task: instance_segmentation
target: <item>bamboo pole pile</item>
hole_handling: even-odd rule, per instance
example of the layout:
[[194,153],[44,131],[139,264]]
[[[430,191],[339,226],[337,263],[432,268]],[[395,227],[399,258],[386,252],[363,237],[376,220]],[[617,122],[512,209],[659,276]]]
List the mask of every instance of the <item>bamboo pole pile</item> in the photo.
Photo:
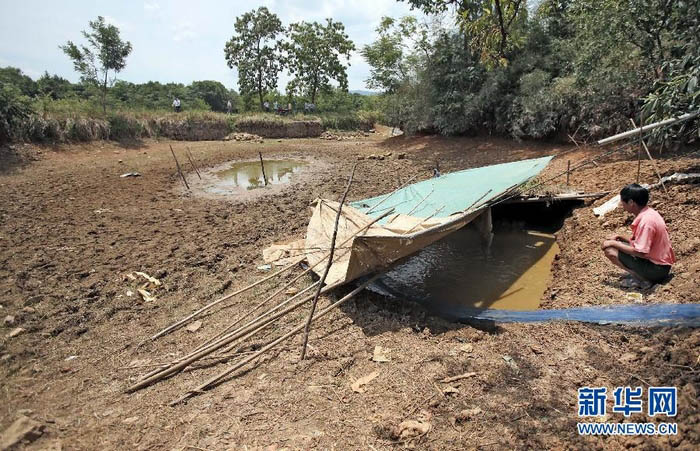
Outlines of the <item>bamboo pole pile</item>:
[[[377,274],[360,285],[347,295],[314,315],[315,305],[320,295],[327,293],[347,283],[346,281],[335,282],[324,286],[325,278],[309,284],[300,291],[275,304],[274,300],[320,264],[326,264],[324,275],[328,273],[330,266],[340,260],[351,251],[351,247],[347,245],[357,236],[363,233],[375,224],[393,213],[393,208],[354,232],[339,245],[334,245],[342,209],[354,175],[354,167],[338,210],[330,250],[319,261],[292,278],[289,282],[283,283],[280,276],[298,266],[298,261],[287,266],[272,274],[209,303],[153,335],[150,339],[155,340],[178,329],[217,306],[226,307],[221,304],[264,283],[269,282],[282,286],[269,295],[265,295],[262,301],[241,315],[217,333],[203,341],[185,355],[166,363],[158,364],[149,372],[141,376],[124,391],[131,393],[173,376],[202,360],[220,362],[239,357],[242,358],[230,368],[174,401],[172,405],[214,386],[234,372],[298,333],[305,329],[304,345],[307,343],[310,325],[353,297],[381,274]],[[271,341],[258,351],[251,354],[240,351],[243,344],[262,332],[268,330],[275,324],[311,301],[313,305],[307,319],[290,331]],[[269,307],[264,312],[259,313],[265,306]],[[314,288],[314,294],[309,293]],[[303,357],[305,345],[302,349]]]

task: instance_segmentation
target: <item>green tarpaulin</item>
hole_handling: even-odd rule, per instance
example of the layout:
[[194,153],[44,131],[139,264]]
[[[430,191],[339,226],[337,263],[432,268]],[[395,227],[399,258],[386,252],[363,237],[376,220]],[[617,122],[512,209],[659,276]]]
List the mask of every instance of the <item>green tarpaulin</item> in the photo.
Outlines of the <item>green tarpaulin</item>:
[[[387,198],[386,194],[352,203],[351,206],[368,215],[375,218],[391,208],[397,213],[420,217],[446,217],[466,209],[475,203],[482,204],[498,196],[513,186],[521,184],[539,174],[553,157],[549,156],[541,158],[525,160],[465,170],[451,173],[413,184],[399,190]],[[372,207],[382,202],[376,209]]]

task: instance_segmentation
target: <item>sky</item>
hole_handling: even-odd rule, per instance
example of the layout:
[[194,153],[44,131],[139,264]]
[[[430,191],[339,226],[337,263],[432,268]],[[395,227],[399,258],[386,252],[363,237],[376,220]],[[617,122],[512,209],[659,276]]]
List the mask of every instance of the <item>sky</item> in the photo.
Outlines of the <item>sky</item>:
[[[134,49],[127,60],[127,67],[117,75],[118,79],[139,83],[150,81],[190,83],[196,80],[218,80],[228,88],[238,89],[236,71],[226,65],[223,48],[234,32],[233,25],[237,16],[263,5],[279,17],[284,26],[301,21],[324,23],[327,17],[344,23],[348,35],[358,49],[376,39],[375,30],[382,16],[399,17],[408,14],[420,15],[405,3],[394,0],[261,0],[254,1],[228,0],[140,0],[47,1],[25,0],[0,0],[0,67],[9,66],[17,67],[35,80],[47,71],[75,82],[79,79],[70,59],[57,47],[69,40],[79,44],[83,42],[81,30],[88,29],[88,22],[100,15],[120,29],[122,38],[131,42]],[[366,89],[364,82],[369,75],[369,67],[356,50],[351,57],[348,70],[349,90]],[[278,89],[284,91],[288,77],[281,73]]]

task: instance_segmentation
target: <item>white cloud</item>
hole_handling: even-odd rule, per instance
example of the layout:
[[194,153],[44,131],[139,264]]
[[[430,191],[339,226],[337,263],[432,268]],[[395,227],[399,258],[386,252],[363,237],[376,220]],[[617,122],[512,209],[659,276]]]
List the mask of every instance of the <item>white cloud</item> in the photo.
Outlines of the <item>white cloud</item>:
[[183,21],[175,24],[172,26],[173,36],[173,40],[176,42],[180,42],[193,40],[198,37],[198,33],[195,31],[195,27],[191,22],[187,21]]
[[156,12],[160,10],[160,6],[158,2],[154,1],[145,1],[144,4],[144,10],[147,12],[152,13]]

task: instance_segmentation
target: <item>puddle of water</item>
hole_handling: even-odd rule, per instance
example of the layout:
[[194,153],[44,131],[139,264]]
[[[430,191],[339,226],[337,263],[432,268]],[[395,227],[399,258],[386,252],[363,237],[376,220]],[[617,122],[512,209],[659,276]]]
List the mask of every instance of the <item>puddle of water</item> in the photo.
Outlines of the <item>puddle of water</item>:
[[[245,162],[235,163],[228,168],[214,173],[217,179],[216,186],[211,189],[215,192],[224,192],[229,191],[233,188],[237,188],[249,190],[264,187],[265,185],[261,166],[259,161]],[[264,160],[264,167],[268,185],[274,185],[288,183],[292,175],[300,171],[307,163],[299,161],[289,160]]]
[[385,286],[395,293],[402,293],[405,297],[419,301],[433,311],[449,314],[464,308],[523,310],[534,310],[538,308],[540,300],[550,280],[551,264],[559,249],[554,236],[537,232],[517,231],[496,232],[489,254],[485,254],[478,232],[472,227],[466,227],[425,248],[382,278]]

